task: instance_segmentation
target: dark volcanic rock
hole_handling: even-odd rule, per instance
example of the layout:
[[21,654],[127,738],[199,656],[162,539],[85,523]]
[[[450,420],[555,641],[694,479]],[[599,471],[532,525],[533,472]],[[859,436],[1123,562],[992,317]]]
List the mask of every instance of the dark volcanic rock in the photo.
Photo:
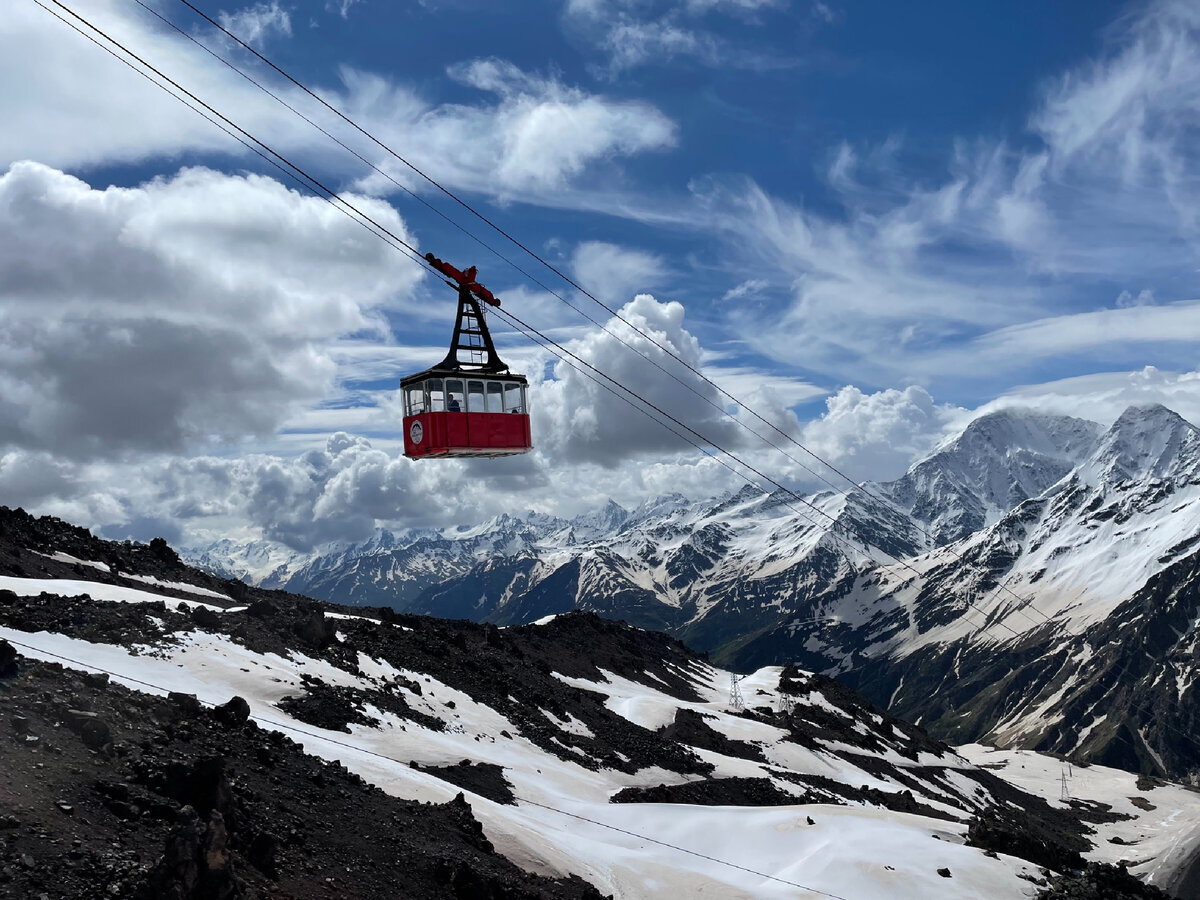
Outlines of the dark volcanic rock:
[[1066,833],[1049,825],[1044,821],[1008,807],[993,807],[972,818],[968,830],[966,843],[971,846],[1019,857],[1059,872],[1083,868],[1084,863],[1079,851],[1088,849],[1089,844],[1078,835]]
[[310,647],[320,649],[327,647],[336,639],[337,626],[335,622],[327,619],[321,609],[314,609],[302,618],[296,621],[293,626],[293,631]]
[[428,773],[498,803],[512,805],[516,803],[512,786],[505,777],[503,767],[492,763],[476,763],[465,759],[456,765],[450,766],[422,766],[414,762],[410,764],[414,769]]
[[[25,577],[82,578],[123,585],[170,597],[197,599],[195,594],[175,588],[124,579],[122,573],[151,576],[165,582],[179,583],[233,595],[237,583],[218,578],[185,565],[163,539],[157,538],[148,544],[108,541],[94,537],[89,531],[50,516],[34,517],[23,510],[0,506],[0,573]],[[65,554],[81,562],[53,558],[56,553]],[[205,602],[222,605],[219,600],[206,597]]]
[[571,612],[557,617],[546,624],[512,629],[511,638],[518,651],[544,661],[554,671],[567,676],[597,681],[604,681],[602,669],[669,694],[681,700],[697,702],[702,700],[689,671],[703,665],[697,655],[677,640],[659,632],[644,631],[585,612]]
[[234,696],[228,702],[213,709],[213,715],[228,727],[235,727],[247,721],[250,715],[250,707],[248,702],[240,696]]
[[11,644],[4,640],[0,640],[0,678],[5,678],[14,676],[17,671],[16,662],[17,654],[15,649]]
[[397,800],[337,765],[307,755],[296,742],[243,720],[234,733],[216,710],[197,709],[188,701],[133,692],[119,685],[101,683],[52,664],[24,662],[0,692],[0,723],[23,717],[36,735],[69,734],[68,710],[88,711],[110,726],[115,752],[97,756],[76,739],[5,743],[0,774],[0,827],[5,826],[0,844],[0,894],[15,897],[126,897],[145,900],[342,897],[354,900],[461,897],[502,898],[597,898],[601,895],[577,878],[556,881],[524,873],[494,852],[464,797],[442,805]]
[[779,788],[766,778],[731,777],[718,779],[709,779],[673,785],[661,785],[649,788],[625,788],[613,795],[610,802],[617,803],[672,803],[721,806],[770,806],[793,805],[807,801]]
[[1087,864],[1086,869],[1052,878],[1049,886],[1037,894],[1037,900],[1170,900],[1170,895],[1152,885],[1148,885],[1128,873],[1125,867],[1093,862]]
[[214,611],[203,606],[197,606],[192,608],[190,615],[193,623],[198,627],[204,630],[211,631],[219,631],[222,624],[222,620],[220,615]]
[[658,733],[665,738],[683,743],[689,746],[714,752],[733,757],[763,762],[765,758],[760,748],[750,743],[731,739],[712,728],[704,721],[705,717],[697,711],[680,708],[677,712],[673,723],[659,729]]
[[370,703],[378,709],[417,723],[434,731],[444,730],[444,724],[441,720],[412,708],[400,693],[377,690],[358,690],[347,687],[331,685],[313,676],[303,675],[304,694],[297,696],[285,697],[276,704],[295,719],[326,729],[350,733],[350,724],[369,726],[379,725],[379,720],[365,713],[365,704]]
[[[933,739],[922,729],[902,720],[875,706],[839,682],[823,675],[803,672],[789,664],[780,675],[779,691],[800,699],[816,693],[840,712],[833,711],[818,703],[798,703],[787,715],[786,725],[792,733],[791,739],[807,747],[820,750],[822,743],[836,742],[876,754],[890,748],[915,761],[922,751],[941,757],[951,750],[947,745]],[[878,728],[865,734],[855,726],[857,722],[873,720],[878,723]],[[878,734],[891,732],[895,739],[885,743]]]
[[112,738],[110,726],[95,713],[75,710],[68,710],[66,715],[68,724],[80,737],[85,746],[93,750],[99,750],[111,743]]
[[194,809],[184,806],[167,839],[164,854],[146,878],[138,895],[138,900],[158,900],[162,898],[188,898],[192,900],[235,900],[246,896],[246,885],[236,874],[228,844],[229,836],[221,814],[215,810],[211,812],[207,824],[203,824]]

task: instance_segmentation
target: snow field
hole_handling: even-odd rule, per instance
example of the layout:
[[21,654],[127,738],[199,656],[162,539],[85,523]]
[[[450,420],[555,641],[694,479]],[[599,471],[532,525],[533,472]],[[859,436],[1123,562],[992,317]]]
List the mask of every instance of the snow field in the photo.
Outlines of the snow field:
[[[998,775],[1030,793],[1043,797],[1053,806],[1066,807],[1067,803],[1061,800],[1063,776],[1067,772],[1066,786],[1070,798],[1109,804],[1114,812],[1134,816],[1129,820],[1091,825],[1097,832],[1091,839],[1096,847],[1084,856],[1092,860],[1112,863],[1127,862],[1131,871],[1158,885],[1200,846],[1200,792],[1175,784],[1166,784],[1147,790],[1137,789],[1138,777],[1132,773],[1097,765],[1079,767],[1030,751],[997,749],[977,744],[960,746],[959,752],[977,765],[987,764]],[[1121,839],[1122,844],[1110,843],[1113,838]],[[1132,799],[1136,797],[1143,806],[1136,805]],[[1147,804],[1156,808],[1150,810],[1142,807]]]
[[[43,592],[68,597],[76,597],[86,594],[96,600],[127,603],[151,603],[162,602],[169,607],[204,608],[219,612],[226,612],[226,608],[203,602],[177,598],[117,585],[69,579],[42,579],[7,576],[0,576],[0,590],[8,590],[20,596],[37,596]],[[152,580],[156,584],[166,587],[178,588],[193,593],[228,599],[223,595],[179,583],[169,583]]]

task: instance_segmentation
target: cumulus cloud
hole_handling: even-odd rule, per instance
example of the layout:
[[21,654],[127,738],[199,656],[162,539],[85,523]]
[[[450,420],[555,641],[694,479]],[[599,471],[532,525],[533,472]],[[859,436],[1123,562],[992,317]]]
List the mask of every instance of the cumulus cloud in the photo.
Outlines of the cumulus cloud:
[[[541,384],[533,420],[550,453],[562,459],[610,466],[649,452],[687,452],[694,434],[683,439],[640,413],[604,387],[612,385],[603,379],[595,381],[578,368],[561,361],[554,369],[554,380]],[[569,345],[573,353],[699,433],[705,439],[730,447],[744,438],[735,423],[723,416],[725,405],[717,391],[625,323],[615,320],[608,322],[609,332],[595,331]],[[621,309],[622,317],[696,370],[704,364],[700,342],[684,326],[685,309],[679,302],[661,302],[643,293]],[[680,426],[667,423],[678,432]]]
[[152,537],[174,523],[175,535],[184,539],[208,531],[252,533],[302,551],[330,541],[350,541],[365,538],[379,525],[397,528],[442,527],[481,520],[513,508],[514,498],[546,485],[546,475],[537,457],[516,460],[415,462],[379,449],[363,437],[337,431],[321,447],[293,456],[258,454],[234,457],[156,455],[133,464],[122,462],[91,464],[54,460],[44,454],[15,451],[0,457],[0,490],[19,482],[27,487],[6,495],[10,500],[120,536]]
[[[2,444],[82,459],[145,451],[182,450],[271,432],[291,413],[324,397],[332,388],[337,370],[328,345],[347,334],[386,332],[378,311],[412,291],[421,271],[323,202],[296,194],[269,179],[193,169],[137,188],[96,190],[77,179],[36,163],[19,163],[0,177],[0,433]],[[398,235],[405,226],[386,203],[356,198]]]
[[818,455],[828,460],[855,479],[890,480],[900,476],[914,459],[928,451],[945,434],[948,427],[964,421],[968,411],[945,404],[936,404],[930,394],[921,387],[911,386],[903,390],[891,389],[868,394],[853,386],[846,386],[826,400],[827,412],[804,427],[803,442]]

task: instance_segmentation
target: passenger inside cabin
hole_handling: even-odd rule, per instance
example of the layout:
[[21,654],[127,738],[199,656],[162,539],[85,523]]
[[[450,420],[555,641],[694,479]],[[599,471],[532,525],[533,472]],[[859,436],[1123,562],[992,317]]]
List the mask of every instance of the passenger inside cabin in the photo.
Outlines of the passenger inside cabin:
[[447,410],[453,412],[457,412],[461,411],[461,407],[457,398],[452,395],[449,399],[447,406]]

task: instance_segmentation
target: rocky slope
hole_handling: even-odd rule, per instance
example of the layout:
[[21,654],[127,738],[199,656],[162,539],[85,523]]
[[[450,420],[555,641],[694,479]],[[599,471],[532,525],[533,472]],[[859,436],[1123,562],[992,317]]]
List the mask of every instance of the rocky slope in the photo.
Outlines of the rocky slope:
[[[974,762],[820,675],[770,667],[738,681],[670,638],[579,613],[515,629],[342,607],[217,579],[181,565],[168,547],[109,544],[56,521],[0,509],[0,735],[6,763],[0,778],[0,895],[179,897],[528,897],[716,893],[722,896],[794,896],[798,886],[836,896],[1020,897],[1049,870],[1071,871],[1088,859],[1133,861],[1149,872],[1180,840],[1174,828],[1200,821],[1200,799],[1165,784],[1135,788],[1131,777],[1096,769],[1068,802],[1004,779],[1005,761]],[[1144,808],[1174,807],[1171,829]]]
[[1130,409],[1096,442],[1092,452],[1052,487],[1022,502],[990,526],[957,543],[912,560],[913,570],[893,564],[862,575],[848,592],[819,608],[835,620],[818,628],[797,619],[754,637],[736,649],[738,664],[750,665],[787,658],[826,669],[946,738],[987,740],[1074,755],[1153,774],[1187,778],[1200,770],[1200,746],[1195,739],[1200,697],[1193,689],[1200,603],[1200,431],[1167,409]]

